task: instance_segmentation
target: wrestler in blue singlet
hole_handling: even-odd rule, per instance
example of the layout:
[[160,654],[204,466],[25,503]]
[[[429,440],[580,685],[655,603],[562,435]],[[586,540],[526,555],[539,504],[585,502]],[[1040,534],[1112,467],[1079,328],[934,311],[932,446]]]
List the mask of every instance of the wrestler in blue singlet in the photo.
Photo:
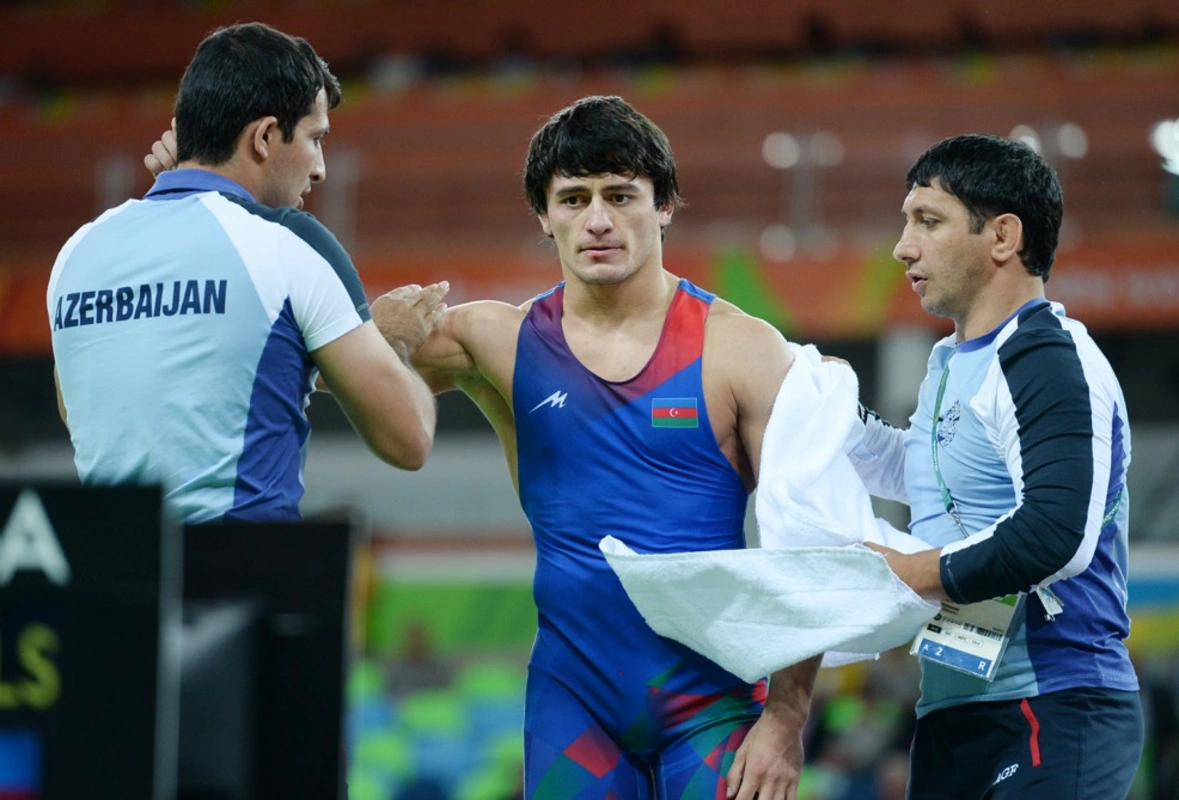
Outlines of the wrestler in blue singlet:
[[742,549],[747,494],[741,479],[718,446],[705,406],[701,368],[705,321],[714,296],[681,279],[651,361],[631,380],[611,383],[590,372],[572,354],[561,329],[563,283],[534,301],[520,329],[513,390],[521,504],[533,528],[538,554],[534,591],[540,626],[530,662],[525,723],[527,798],[715,798],[737,748],[763,708],[766,683],[748,684],[680,644],[656,635],[645,623],[597,547],[607,533],[641,553]]

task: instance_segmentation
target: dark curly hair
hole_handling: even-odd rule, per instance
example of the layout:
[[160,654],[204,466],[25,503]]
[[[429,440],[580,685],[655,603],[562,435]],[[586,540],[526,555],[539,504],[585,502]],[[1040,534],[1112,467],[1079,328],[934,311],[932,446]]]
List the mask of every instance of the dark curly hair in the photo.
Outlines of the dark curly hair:
[[646,177],[653,182],[655,207],[676,206],[681,204],[675,163],[670,144],[665,134],[651,121],[618,96],[591,96],[582,99],[556,113],[532,136],[524,169],[524,190],[530,206],[539,215],[547,212],[547,189],[554,175],[567,177],[612,174]]

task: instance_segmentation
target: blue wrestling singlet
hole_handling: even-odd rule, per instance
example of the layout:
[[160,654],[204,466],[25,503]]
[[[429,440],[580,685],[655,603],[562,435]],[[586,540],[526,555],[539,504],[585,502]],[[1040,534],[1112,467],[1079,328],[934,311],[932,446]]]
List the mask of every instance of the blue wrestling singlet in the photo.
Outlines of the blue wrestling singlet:
[[638,552],[665,553],[745,548],[743,526],[748,492],[718,445],[706,409],[700,369],[705,323],[714,296],[681,279],[652,358],[634,378],[619,383],[603,380],[585,368],[570,351],[561,327],[563,283],[534,301],[520,329],[513,390],[521,503],[533,529],[538,554],[534,590],[540,625],[530,663],[525,725],[526,795],[531,798],[714,798],[746,732],[760,714],[765,697],[765,681],[751,686],[684,646],[655,634],[644,622],[598,548],[599,541],[610,533]]

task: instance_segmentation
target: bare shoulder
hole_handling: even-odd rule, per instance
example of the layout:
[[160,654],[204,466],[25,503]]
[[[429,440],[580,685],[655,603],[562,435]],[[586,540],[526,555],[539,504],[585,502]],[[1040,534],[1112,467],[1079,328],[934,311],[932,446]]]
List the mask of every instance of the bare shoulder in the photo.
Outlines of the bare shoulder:
[[782,376],[793,361],[793,354],[785,338],[780,331],[767,321],[750,315],[729,302],[718,298],[713,304],[708,317],[705,342],[706,351],[739,370],[743,370],[750,364],[760,365],[762,371],[780,371]]
[[505,327],[509,328],[518,327],[524,317],[531,302],[518,306],[506,302],[493,300],[477,300],[450,307],[444,316],[445,324],[450,327],[457,340],[464,341],[469,336],[486,335],[490,329]]
[[447,310],[438,326],[442,336],[455,343],[478,360],[480,355],[514,345],[522,321],[526,313],[527,305],[517,306],[505,302],[492,300],[478,300],[454,306]]

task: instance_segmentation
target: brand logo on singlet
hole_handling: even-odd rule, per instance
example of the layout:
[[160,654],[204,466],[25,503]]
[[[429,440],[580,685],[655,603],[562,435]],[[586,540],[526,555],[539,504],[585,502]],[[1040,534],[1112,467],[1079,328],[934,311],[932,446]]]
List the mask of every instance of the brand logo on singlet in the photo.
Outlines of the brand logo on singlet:
[[944,447],[948,446],[953,440],[956,434],[956,426],[960,418],[960,401],[956,400],[942,417],[938,421],[938,433],[937,440],[939,444]]
[[569,393],[558,390],[544,400],[539,403],[529,411],[530,414],[545,406],[549,406],[553,408],[563,408]]

